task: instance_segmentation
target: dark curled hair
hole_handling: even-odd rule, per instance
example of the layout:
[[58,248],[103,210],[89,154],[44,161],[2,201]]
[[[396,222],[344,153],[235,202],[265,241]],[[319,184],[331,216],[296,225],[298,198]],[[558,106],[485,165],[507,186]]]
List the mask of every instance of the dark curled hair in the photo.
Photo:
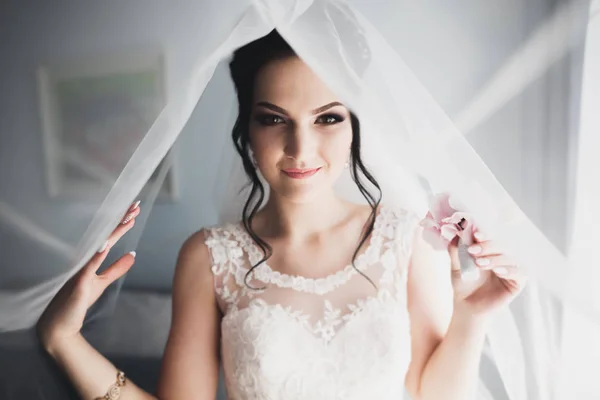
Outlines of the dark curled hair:
[[[244,169],[249,179],[251,186],[250,193],[243,209],[242,222],[246,231],[263,252],[264,256],[262,260],[251,267],[245,277],[245,282],[248,287],[248,277],[254,269],[269,259],[273,252],[272,247],[257,235],[252,228],[252,222],[265,197],[265,190],[250,156],[249,150],[249,128],[255,80],[260,68],[272,61],[291,57],[296,55],[290,45],[274,30],[269,34],[236,50],[230,65],[230,73],[237,93],[239,112],[232,131],[232,138],[237,151],[242,159]],[[375,179],[362,162],[360,151],[361,146],[360,135],[360,123],[355,114],[351,113],[352,138],[350,160],[350,167],[351,177],[364,197],[372,208],[367,229],[353,255],[352,264],[356,270],[355,261],[361,248],[373,230],[377,211],[382,195],[379,185]],[[378,196],[373,195],[365,186],[364,179],[370,182],[378,190]],[[370,278],[357,269],[361,274],[375,286]]]

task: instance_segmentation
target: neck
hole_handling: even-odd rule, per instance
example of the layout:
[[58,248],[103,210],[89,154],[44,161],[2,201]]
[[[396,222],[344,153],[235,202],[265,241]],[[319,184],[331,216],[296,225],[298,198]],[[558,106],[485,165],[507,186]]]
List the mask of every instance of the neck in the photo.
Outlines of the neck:
[[309,237],[332,228],[348,215],[349,204],[338,197],[331,191],[303,203],[297,203],[272,193],[261,213],[263,217],[260,225],[266,236],[275,237],[285,237],[292,241],[302,241]]

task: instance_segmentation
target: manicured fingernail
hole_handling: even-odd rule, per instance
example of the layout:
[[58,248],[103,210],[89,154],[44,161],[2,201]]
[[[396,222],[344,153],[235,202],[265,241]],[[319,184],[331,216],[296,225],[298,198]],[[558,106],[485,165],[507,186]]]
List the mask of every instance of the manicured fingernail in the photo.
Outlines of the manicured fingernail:
[[474,236],[477,240],[481,240],[480,241],[484,239],[484,235],[480,232],[476,232],[475,231]]
[[122,221],[121,223],[124,225],[131,221],[131,220],[133,217],[134,211],[136,210],[140,203],[139,199],[138,201],[133,204],[128,211],[130,211],[129,212]]
[[98,251],[98,253],[103,253],[101,252],[105,251],[108,246],[109,242],[107,241],[105,241],[101,248]]
[[507,268],[499,267],[498,268],[494,268],[493,271],[495,274],[500,275],[502,276],[507,274],[508,272]]
[[122,224],[124,225],[131,221],[132,217],[133,219],[133,214],[131,213],[129,214],[123,219]]
[[480,258],[476,260],[476,263],[481,266],[486,266],[490,264],[490,260],[489,260],[485,258]]
[[128,253],[133,256],[135,259],[136,255],[136,251],[132,251]]
[[473,245],[468,248],[468,252],[471,254],[478,254],[482,251],[482,247],[478,245]]

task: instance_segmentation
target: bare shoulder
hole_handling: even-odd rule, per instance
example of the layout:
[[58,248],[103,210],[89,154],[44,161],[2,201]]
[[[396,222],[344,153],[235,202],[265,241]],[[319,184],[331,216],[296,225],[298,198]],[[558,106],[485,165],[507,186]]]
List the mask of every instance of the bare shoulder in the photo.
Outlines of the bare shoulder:
[[197,260],[208,257],[209,255],[208,246],[207,248],[206,243],[207,233],[208,229],[204,228],[194,233],[185,240],[181,248],[180,253],[180,257],[193,258]]
[[204,228],[192,234],[192,235],[185,240],[179,251],[179,257],[177,265],[178,266],[201,263],[209,263],[210,259],[210,253],[206,244],[207,230],[208,229]]
[[181,285],[190,285],[189,279],[193,279],[195,285],[204,288],[212,288],[213,277],[210,269],[211,259],[210,253],[206,241],[207,229],[201,229],[186,239],[180,249],[176,266],[174,286],[173,290],[181,289]]

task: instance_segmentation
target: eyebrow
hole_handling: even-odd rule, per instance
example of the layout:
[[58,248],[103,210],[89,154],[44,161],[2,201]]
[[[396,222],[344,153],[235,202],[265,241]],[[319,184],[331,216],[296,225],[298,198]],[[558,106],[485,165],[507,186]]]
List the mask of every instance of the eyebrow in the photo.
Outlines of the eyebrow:
[[[271,103],[263,101],[257,103],[257,106],[265,107],[281,114],[288,116],[290,114],[286,110]],[[311,111],[313,115],[321,113],[327,110],[336,106],[343,106],[342,103],[336,101],[317,108]]]

